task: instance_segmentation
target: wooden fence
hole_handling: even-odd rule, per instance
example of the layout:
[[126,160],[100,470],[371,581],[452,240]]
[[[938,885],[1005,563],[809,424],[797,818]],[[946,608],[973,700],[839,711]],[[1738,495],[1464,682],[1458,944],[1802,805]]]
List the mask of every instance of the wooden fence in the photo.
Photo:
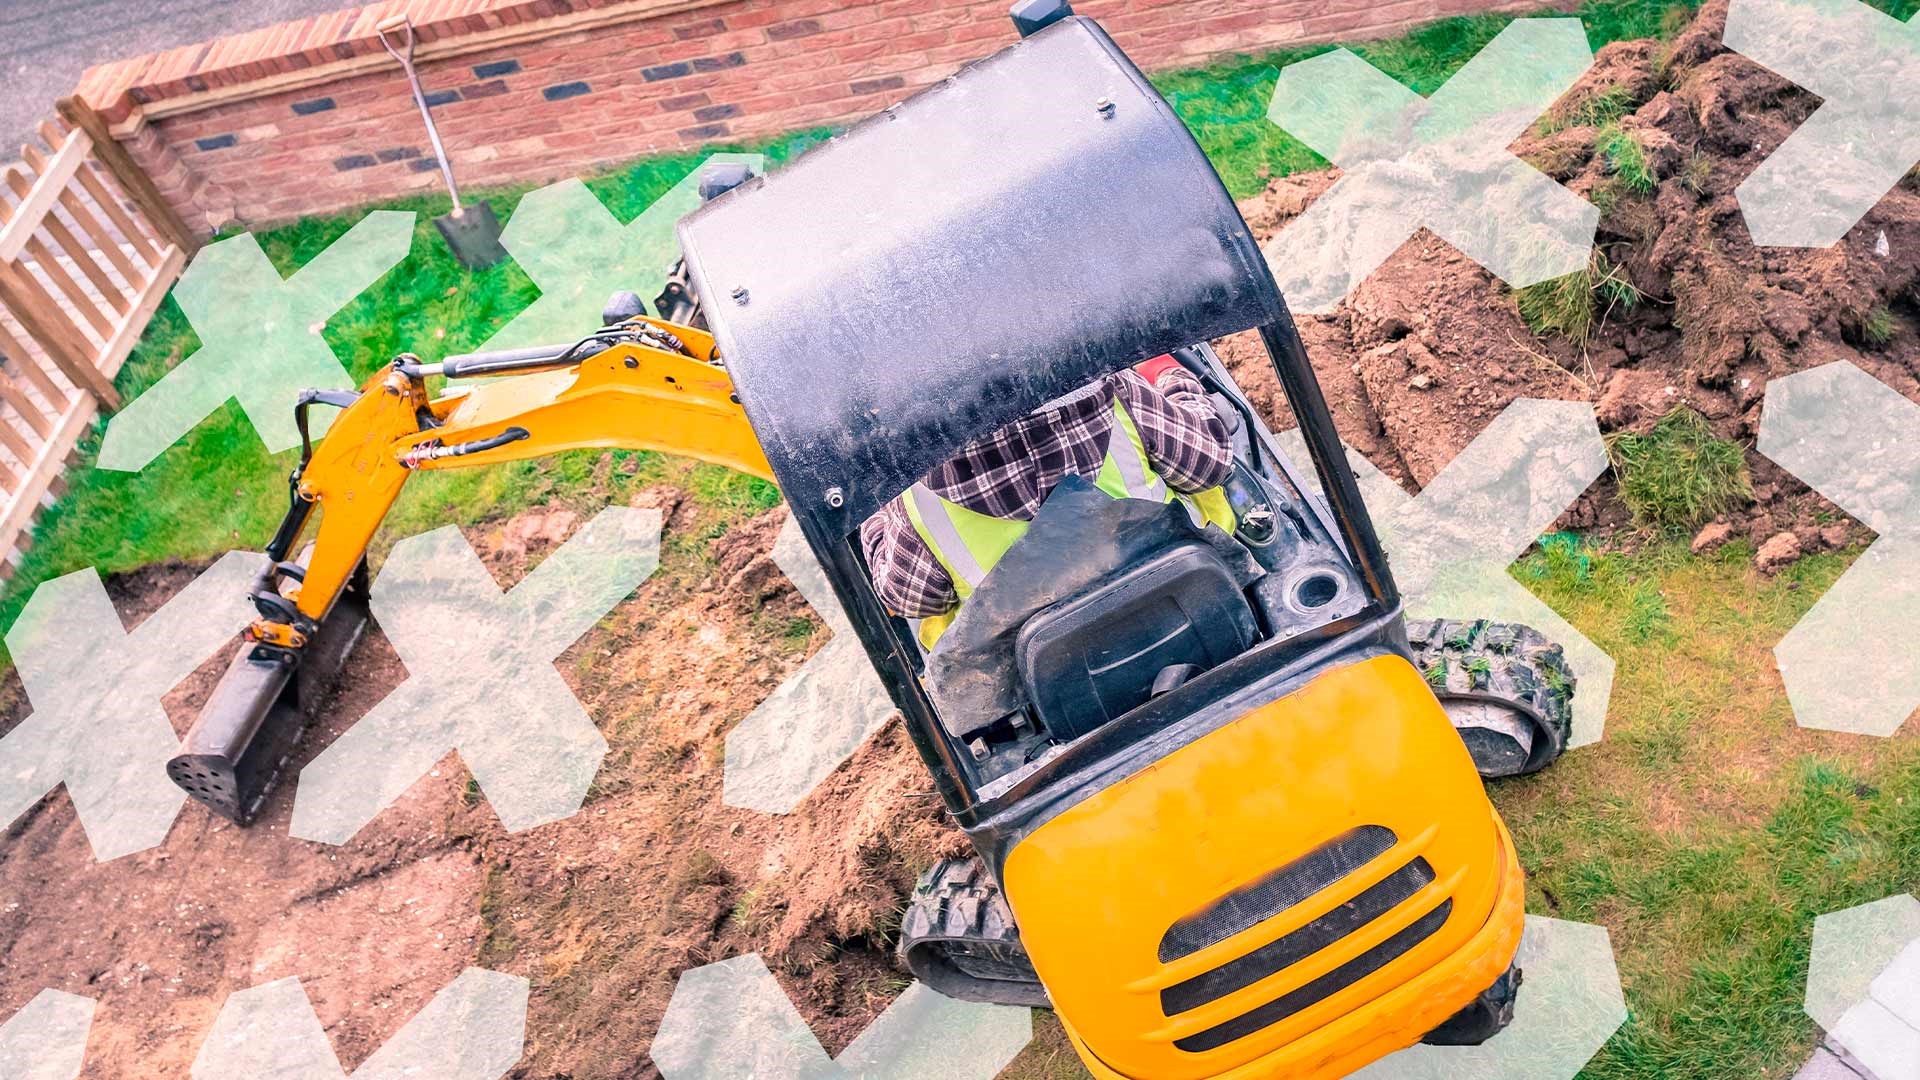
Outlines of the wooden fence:
[[48,149],[21,147],[22,163],[6,168],[0,192],[0,508],[0,577],[5,577],[30,541],[33,520],[64,488],[60,477],[78,440],[98,413],[119,408],[114,378],[195,246],[191,232],[108,131],[102,119],[82,101],[71,97],[58,103],[60,122],[42,124],[38,130]]

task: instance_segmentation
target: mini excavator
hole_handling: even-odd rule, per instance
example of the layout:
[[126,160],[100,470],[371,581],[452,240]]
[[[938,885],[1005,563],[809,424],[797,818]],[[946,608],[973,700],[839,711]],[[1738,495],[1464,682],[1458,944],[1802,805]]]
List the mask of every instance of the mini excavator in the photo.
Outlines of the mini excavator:
[[[393,361],[352,393],[306,392],[295,405],[303,434],[314,407],[341,409],[321,441],[304,440],[288,509],[252,595],[258,615],[169,771],[194,798],[240,823],[251,820],[369,621],[366,551],[394,500],[416,471],[478,467],[587,447],[657,449],[775,481],[890,695],[948,811],[977,852],[929,869],[904,915],[900,957],[920,981],[962,1000],[1051,1007],[1099,1080],[1337,1078],[1415,1042],[1478,1043],[1502,1030],[1519,994],[1524,874],[1482,779],[1542,769],[1567,747],[1574,681],[1558,649],[1527,628],[1476,620],[1410,622],[1291,316],[1240,213],[1184,125],[1108,35],[1057,0],[1022,0],[1013,13],[1022,39],[762,177],[734,168],[702,174],[702,205],[679,223],[680,259],[650,315],[633,293],[615,295],[598,330],[552,348]],[[857,536],[862,522],[961,447],[1077,387],[1164,353],[1197,375],[1235,439],[1232,535],[1156,501],[1113,497],[1064,481],[931,649],[876,597]],[[1280,449],[1208,342],[1255,330],[1300,427],[1317,486]]]

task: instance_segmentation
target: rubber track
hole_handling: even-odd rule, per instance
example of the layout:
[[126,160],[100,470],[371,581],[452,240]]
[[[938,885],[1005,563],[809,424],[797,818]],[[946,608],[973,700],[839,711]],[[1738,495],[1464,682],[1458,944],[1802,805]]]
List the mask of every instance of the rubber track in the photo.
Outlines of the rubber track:
[[1522,712],[1530,712],[1538,727],[1544,723],[1550,746],[1536,753],[1525,772],[1537,772],[1562,754],[1572,738],[1572,701],[1577,682],[1560,646],[1529,626],[1517,623],[1433,619],[1406,621],[1416,666],[1441,698],[1489,695],[1520,706]]
[[[1045,1005],[1044,992],[1025,955],[1014,919],[996,881],[978,857],[947,859],[922,876],[903,919],[899,952],[917,976],[950,996],[966,1000]],[[928,970],[929,961],[941,955],[941,941],[983,943],[1018,956],[1018,964],[1004,972],[1005,978],[982,979],[971,976],[944,961],[936,970]]]

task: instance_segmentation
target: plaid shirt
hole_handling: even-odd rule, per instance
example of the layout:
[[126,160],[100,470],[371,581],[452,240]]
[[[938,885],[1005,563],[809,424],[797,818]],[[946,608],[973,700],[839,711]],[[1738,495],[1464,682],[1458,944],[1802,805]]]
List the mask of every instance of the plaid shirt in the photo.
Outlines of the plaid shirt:
[[[1223,484],[1232,469],[1230,434],[1212,408],[1199,381],[1182,368],[1170,367],[1152,384],[1129,368],[1055,401],[964,447],[955,457],[934,469],[924,480],[934,493],[966,508],[994,517],[1031,520],[1054,487],[1068,474],[1094,478],[1101,469],[1113,431],[1113,403],[1117,396],[1138,429],[1151,465],[1174,491],[1191,494]],[[861,538],[878,596],[894,612],[914,619],[938,615],[960,603],[949,575],[913,527],[901,493],[862,525]]]

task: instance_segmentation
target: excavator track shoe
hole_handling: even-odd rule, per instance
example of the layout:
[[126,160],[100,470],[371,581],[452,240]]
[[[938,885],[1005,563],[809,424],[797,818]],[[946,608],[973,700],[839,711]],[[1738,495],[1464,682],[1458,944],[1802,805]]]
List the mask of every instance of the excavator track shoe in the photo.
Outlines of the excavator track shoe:
[[1013,917],[995,880],[978,857],[944,860],[922,876],[903,919],[899,954],[917,979],[951,998],[976,1003],[1052,1008],[1020,940]]
[[1407,620],[1407,631],[1417,667],[1422,671],[1466,744],[1482,777],[1493,778],[1530,774],[1548,766],[1565,752],[1572,735],[1572,701],[1577,683],[1561,648],[1527,625],[1482,620],[1431,620]]

